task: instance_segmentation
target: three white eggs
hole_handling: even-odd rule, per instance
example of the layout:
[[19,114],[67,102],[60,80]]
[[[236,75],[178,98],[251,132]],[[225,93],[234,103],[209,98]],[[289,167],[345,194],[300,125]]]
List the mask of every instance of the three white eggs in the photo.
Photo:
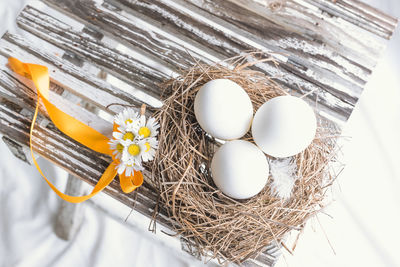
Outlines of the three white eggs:
[[[217,187],[226,195],[236,199],[247,199],[259,193],[265,186],[268,180],[269,172],[268,161],[264,153],[274,157],[288,157],[300,153],[313,141],[316,131],[316,118],[313,110],[306,102],[299,98],[291,96],[281,96],[273,98],[262,105],[257,111],[253,120],[253,107],[250,98],[243,88],[229,79],[217,79],[208,82],[199,89],[194,102],[194,110],[197,121],[203,129],[213,137],[224,140],[235,140],[227,142],[218,149],[214,155],[211,165],[212,178]],[[247,133],[250,128],[256,145],[247,141],[237,140]]]

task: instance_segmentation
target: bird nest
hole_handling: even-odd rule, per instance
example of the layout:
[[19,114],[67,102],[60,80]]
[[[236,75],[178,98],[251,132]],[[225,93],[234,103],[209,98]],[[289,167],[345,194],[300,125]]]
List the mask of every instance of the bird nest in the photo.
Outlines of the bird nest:
[[[325,192],[334,179],[329,169],[329,163],[335,156],[335,138],[337,131],[332,125],[326,125],[319,117],[316,136],[311,145],[301,153],[291,158],[296,167],[296,179],[291,198],[286,200],[276,197],[271,188],[271,178],[260,193],[248,200],[235,200],[223,194],[215,185],[211,177],[210,165],[214,152],[222,144],[203,131],[196,120],[193,107],[196,94],[202,85],[213,79],[226,78],[238,83],[249,95],[255,111],[268,100],[274,97],[288,94],[272,78],[254,69],[255,65],[247,61],[249,54],[212,65],[197,64],[179,76],[164,83],[163,86],[168,95],[164,102],[164,106],[155,115],[160,122],[159,149],[151,167],[154,185],[159,189],[161,203],[176,223],[175,230],[194,247],[197,254],[219,260],[240,263],[249,258],[256,257],[267,246],[271,244],[281,245],[285,234],[294,229],[302,229],[306,220],[323,208]],[[269,57],[257,61],[266,61],[270,64],[277,64]],[[251,135],[248,134],[241,139],[253,142]],[[269,161],[275,159],[267,156]]]

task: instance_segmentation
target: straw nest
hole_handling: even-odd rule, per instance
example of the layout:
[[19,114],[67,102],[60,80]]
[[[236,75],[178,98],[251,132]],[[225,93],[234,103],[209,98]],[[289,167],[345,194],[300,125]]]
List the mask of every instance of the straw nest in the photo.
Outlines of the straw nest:
[[[161,110],[155,114],[160,123],[159,149],[151,167],[155,185],[159,188],[161,204],[167,209],[170,216],[177,222],[176,231],[193,245],[198,255],[239,263],[251,257],[256,257],[264,247],[272,243],[280,245],[285,234],[292,229],[302,229],[306,220],[322,208],[325,192],[333,180],[328,164],[334,156],[335,140],[336,129],[321,124],[320,118],[316,137],[313,142],[306,150],[292,158],[297,166],[297,178],[291,199],[284,201],[274,196],[270,188],[271,178],[263,190],[256,196],[246,200],[239,201],[226,196],[215,186],[211,177],[210,165],[215,150],[221,145],[201,129],[196,120],[193,109],[194,99],[199,88],[208,81],[220,78],[231,79],[244,88],[252,100],[254,112],[267,100],[277,96],[287,94],[273,79],[260,72],[248,68],[251,64],[246,62],[246,56],[241,56],[213,65],[197,64],[178,77],[168,81],[163,85],[168,95]],[[248,133],[243,139],[253,141]],[[273,61],[272,58],[265,58],[259,61]]]

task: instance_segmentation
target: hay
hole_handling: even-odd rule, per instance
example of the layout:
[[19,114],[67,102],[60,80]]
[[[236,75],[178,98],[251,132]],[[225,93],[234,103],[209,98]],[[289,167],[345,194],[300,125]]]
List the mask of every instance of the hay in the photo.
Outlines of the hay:
[[[292,229],[302,229],[306,220],[320,209],[323,203],[325,192],[333,179],[328,170],[328,164],[334,156],[336,130],[330,127],[322,126],[320,120],[315,140],[305,151],[292,158],[296,162],[298,176],[292,198],[284,202],[272,196],[269,184],[256,196],[248,200],[238,201],[224,195],[215,186],[210,175],[210,165],[214,152],[220,144],[201,129],[196,120],[193,109],[194,98],[199,88],[208,81],[219,78],[227,78],[233,80],[244,88],[252,100],[255,111],[267,100],[276,96],[287,94],[273,79],[260,72],[248,69],[251,64],[245,62],[248,55],[231,59],[220,64],[210,65],[197,64],[177,78],[168,81],[162,86],[170,93],[161,110],[155,114],[160,123],[159,147],[156,157],[151,166],[153,181],[160,192],[160,203],[167,209],[169,214],[178,224],[176,231],[190,241],[200,255],[215,258],[221,261],[241,262],[260,253],[264,247],[272,243],[280,244],[285,234]],[[252,141],[251,135],[247,134],[243,139]],[[274,61],[269,56],[259,61]]]

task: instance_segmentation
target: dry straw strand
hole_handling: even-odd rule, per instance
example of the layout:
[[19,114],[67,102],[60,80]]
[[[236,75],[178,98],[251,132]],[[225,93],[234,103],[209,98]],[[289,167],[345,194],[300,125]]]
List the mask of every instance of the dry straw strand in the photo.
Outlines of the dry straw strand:
[[[155,159],[149,169],[152,170],[150,183],[160,191],[160,202],[177,222],[176,231],[194,247],[196,254],[207,257],[216,258],[221,262],[228,261],[240,263],[249,258],[258,255],[263,248],[272,243],[281,244],[283,236],[293,229],[301,230],[306,220],[316,212],[323,205],[325,192],[333,179],[329,169],[329,162],[334,159],[337,134],[336,128],[319,120],[319,125],[316,137],[311,145],[304,151],[293,158],[297,166],[298,175],[291,199],[284,201],[271,195],[269,184],[255,197],[240,201],[227,197],[218,190],[212,180],[210,170],[211,159],[215,151],[221,144],[204,132],[196,121],[193,109],[195,95],[201,86],[212,79],[225,78],[230,79],[242,86],[250,96],[255,111],[266,101],[274,97],[288,94],[272,78],[252,68],[258,61],[268,62],[277,65],[273,58],[260,52],[251,52],[214,65],[197,63],[191,68],[182,72],[181,76],[165,82],[162,86],[168,94],[161,109],[154,114],[160,123],[159,146]],[[247,63],[249,57],[259,58],[251,64]],[[251,135],[247,134],[243,139],[252,141]]]

